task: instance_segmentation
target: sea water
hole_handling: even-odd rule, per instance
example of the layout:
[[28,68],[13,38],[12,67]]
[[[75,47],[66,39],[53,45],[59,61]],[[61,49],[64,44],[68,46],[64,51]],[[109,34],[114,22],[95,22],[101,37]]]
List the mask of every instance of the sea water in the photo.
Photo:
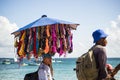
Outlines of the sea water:
[[[2,64],[1,62],[1,58],[0,60],[0,80],[24,80],[24,78],[25,74],[33,72],[37,70],[39,66],[32,66],[26,65],[20,66],[16,63],[8,64]],[[76,72],[72,69],[74,69],[76,65],[75,61],[76,63],[76,58],[56,58],[55,60],[54,58],[53,66],[54,72],[54,76],[55,80],[77,80],[76,76]],[[107,62],[109,63],[114,67],[118,64],[120,63],[120,58],[108,58]],[[115,80],[120,80],[120,70],[115,77],[117,79]]]

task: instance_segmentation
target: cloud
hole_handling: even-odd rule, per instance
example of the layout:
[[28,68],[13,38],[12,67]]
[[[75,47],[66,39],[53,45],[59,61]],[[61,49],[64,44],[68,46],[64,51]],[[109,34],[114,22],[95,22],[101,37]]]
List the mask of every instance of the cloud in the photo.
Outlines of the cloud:
[[[14,35],[11,35],[11,33],[18,29],[17,25],[15,23],[11,23],[6,17],[0,16],[0,57],[14,57],[16,53],[14,50]],[[108,39],[107,52],[107,56],[110,57],[120,57],[119,46],[120,48],[120,36],[119,38],[120,34],[120,14],[117,19],[112,21],[110,21],[110,25],[112,25],[106,29],[105,29],[109,36],[108,35],[107,41]],[[92,43],[91,44],[92,40],[91,36],[89,36],[89,38],[86,40],[80,39],[82,38],[77,35],[75,35],[75,34],[79,34],[79,32],[75,31],[73,40],[74,48],[73,53],[69,54],[67,54],[67,57],[77,57],[84,53],[85,52],[91,47]],[[90,40],[87,40],[89,39],[90,37]]]
[[109,22],[111,23],[111,27],[107,28],[106,30],[109,35],[108,38],[108,47],[107,45],[108,52],[108,56],[111,57],[120,57],[120,51],[119,53],[120,47],[119,49],[120,45],[120,14],[117,19],[113,21]]
[[[120,57],[120,15],[118,15],[117,19],[110,21],[110,27],[104,28],[105,27],[101,28],[106,31],[105,32],[109,35],[107,39],[108,41],[108,45],[106,46],[107,50],[106,48],[107,52],[107,56],[110,57]],[[72,54],[67,55],[67,57],[72,57],[70,56],[75,57],[77,57],[81,55],[86,52],[87,52],[87,50],[94,44],[90,43],[93,41],[92,37],[87,34],[87,39],[86,37],[84,34],[85,37],[82,37],[85,39],[83,39],[77,35],[74,34],[74,40],[73,38],[74,45],[74,49]]]
[[0,57],[14,57],[15,53],[14,54],[14,49],[13,45],[14,41],[14,36],[10,34],[12,33],[12,32],[18,29],[17,25],[14,23],[9,22],[9,21],[6,17],[0,16]]

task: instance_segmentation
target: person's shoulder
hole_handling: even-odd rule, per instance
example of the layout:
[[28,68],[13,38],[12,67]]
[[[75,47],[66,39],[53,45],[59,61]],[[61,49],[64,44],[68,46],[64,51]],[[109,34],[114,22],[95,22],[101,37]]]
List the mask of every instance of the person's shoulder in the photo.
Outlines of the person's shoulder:
[[95,48],[104,48],[104,47],[100,45],[96,45]]
[[104,47],[100,45],[96,45],[94,49],[95,50],[100,51],[104,51],[106,49]]

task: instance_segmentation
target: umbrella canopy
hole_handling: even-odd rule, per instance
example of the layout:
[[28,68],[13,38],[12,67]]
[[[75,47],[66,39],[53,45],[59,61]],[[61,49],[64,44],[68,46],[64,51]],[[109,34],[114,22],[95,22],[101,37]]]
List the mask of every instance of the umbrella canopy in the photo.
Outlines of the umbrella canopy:
[[73,28],[71,29],[76,29],[76,27],[80,24],[75,23],[62,20],[51,18],[50,18],[45,15],[42,16],[42,17],[27,25],[23,27],[12,33],[13,34],[14,34],[23,30],[30,28],[43,26],[57,24],[64,24],[69,25],[69,27]]
[[72,38],[73,36],[71,30],[76,30],[76,29],[79,24],[74,23],[62,20],[55,19],[51,18],[49,18],[45,15],[44,14],[41,18],[23,27],[12,33],[13,34],[15,35],[15,41],[14,45],[17,50],[17,53],[20,58],[27,57],[29,60],[32,54],[35,58],[38,58],[40,56],[44,56],[46,54],[50,54],[52,57],[55,53],[59,53],[60,57],[62,54],[66,54],[66,52],[71,53],[73,50]]

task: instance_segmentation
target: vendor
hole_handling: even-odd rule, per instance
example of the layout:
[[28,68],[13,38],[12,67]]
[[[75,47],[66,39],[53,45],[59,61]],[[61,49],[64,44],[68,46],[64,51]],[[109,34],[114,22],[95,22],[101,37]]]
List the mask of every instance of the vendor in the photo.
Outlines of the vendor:
[[52,76],[53,77],[52,63],[52,59],[50,54],[43,54],[43,60],[40,65],[38,71],[38,76],[39,80],[53,80]]
[[24,80],[54,80],[53,75],[52,61],[51,55],[49,54],[43,54],[42,58],[43,56],[43,60],[40,65],[37,71],[30,73],[26,74],[24,78]]

